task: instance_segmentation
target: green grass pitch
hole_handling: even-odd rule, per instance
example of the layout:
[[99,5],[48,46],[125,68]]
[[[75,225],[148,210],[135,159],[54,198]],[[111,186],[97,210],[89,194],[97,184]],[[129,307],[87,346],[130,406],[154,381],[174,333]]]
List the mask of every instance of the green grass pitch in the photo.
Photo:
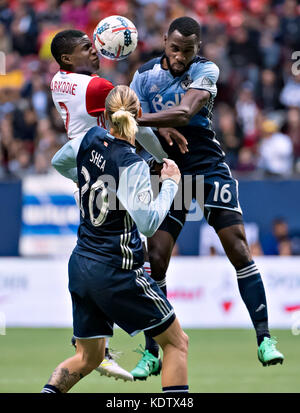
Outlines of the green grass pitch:
[[[272,330],[272,334],[279,339],[278,349],[286,356],[283,365],[264,367],[257,360],[255,335],[253,330],[241,329],[219,330],[185,329],[190,338],[189,357],[189,384],[191,393],[275,393],[300,392],[300,335],[295,336],[288,330]],[[61,361],[73,354],[73,347],[69,344],[72,333],[71,329],[39,328],[34,329],[8,328],[5,335],[0,336],[0,393],[39,393],[54,369]],[[160,376],[152,376],[145,382],[136,382],[130,383],[101,376],[95,370],[75,386],[70,392],[81,393],[161,393]],[[123,353],[118,360],[121,366],[131,371],[140,355],[132,351],[140,344],[144,344],[144,338],[142,334],[132,338],[117,328],[111,341],[111,347]]]

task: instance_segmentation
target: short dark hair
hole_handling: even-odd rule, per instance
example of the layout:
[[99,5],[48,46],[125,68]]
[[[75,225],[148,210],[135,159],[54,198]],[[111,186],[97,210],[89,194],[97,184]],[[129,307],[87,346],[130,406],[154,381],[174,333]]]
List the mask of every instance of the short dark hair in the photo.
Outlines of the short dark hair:
[[199,42],[201,38],[201,28],[199,23],[194,19],[190,17],[180,17],[174,20],[171,24],[168,31],[168,36],[177,29],[182,35],[186,37],[195,34]]
[[73,30],[65,30],[60,32],[56,34],[52,40],[51,45],[51,52],[53,56],[60,66],[62,64],[61,57],[62,54],[71,54],[76,46],[78,38],[82,37],[87,34],[79,30]]

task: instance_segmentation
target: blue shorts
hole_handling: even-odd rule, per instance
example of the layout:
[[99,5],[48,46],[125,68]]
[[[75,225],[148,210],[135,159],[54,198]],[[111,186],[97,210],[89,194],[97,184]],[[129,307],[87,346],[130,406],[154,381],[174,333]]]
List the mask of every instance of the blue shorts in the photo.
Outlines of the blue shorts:
[[106,264],[73,252],[69,261],[69,290],[72,298],[73,318],[73,330],[75,338],[96,338],[111,337],[113,333],[113,322],[132,336],[141,331],[148,335],[153,337],[165,331],[175,319],[174,310],[169,302],[154,280],[147,275],[142,268],[135,270],[124,270],[112,267]]
[[[159,228],[170,233],[175,241],[179,235],[185,223],[192,199],[196,199],[198,202],[208,223],[210,224],[209,218],[211,210],[215,208],[230,210],[242,214],[239,202],[238,191],[238,181],[232,177],[229,167],[224,161],[206,170],[189,176],[183,176],[184,181],[182,185],[179,189],[168,213],[165,219]],[[197,185],[201,186],[202,183],[202,191],[197,189]],[[186,190],[189,185],[191,190]],[[183,205],[179,209],[178,206]],[[189,181],[192,184],[188,185]]]

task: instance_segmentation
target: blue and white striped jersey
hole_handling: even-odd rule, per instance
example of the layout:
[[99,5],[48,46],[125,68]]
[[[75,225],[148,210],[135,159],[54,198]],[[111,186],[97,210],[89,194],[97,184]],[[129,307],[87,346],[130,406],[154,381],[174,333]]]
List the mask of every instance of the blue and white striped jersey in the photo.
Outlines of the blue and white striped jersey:
[[52,165],[63,175],[78,183],[80,195],[80,208],[81,212],[77,243],[74,252],[126,270],[139,268],[144,262],[143,251],[139,231],[147,236],[152,236],[165,217],[177,192],[178,186],[172,179],[164,180],[159,194],[154,201],[152,193],[149,168],[146,162],[135,153],[135,148],[129,142],[114,137],[101,127],[94,127],[82,138],[73,139],[64,145],[55,155],[52,160]]
[[170,147],[162,138],[161,143],[164,149],[168,154],[170,159],[176,161],[182,173],[200,171],[221,160],[223,160],[225,155],[222,150],[219,143],[215,138],[215,134],[211,127],[211,122],[213,105],[217,92],[217,88],[216,84],[219,76],[219,70],[216,64],[200,56],[196,56],[185,73],[178,77],[173,77],[169,70],[163,69],[161,63],[164,56],[153,59],[139,68],[136,72],[131,83],[130,87],[133,88],[140,100],[142,108],[145,113],[153,113],[165,110],[179,104],[185,93],[190,89],[207,90],[210,94],[210,98],[207,104],[192,118],[187,126],[175,128],[185,136],[189,144],[189,153],[181,154],[176,144]]

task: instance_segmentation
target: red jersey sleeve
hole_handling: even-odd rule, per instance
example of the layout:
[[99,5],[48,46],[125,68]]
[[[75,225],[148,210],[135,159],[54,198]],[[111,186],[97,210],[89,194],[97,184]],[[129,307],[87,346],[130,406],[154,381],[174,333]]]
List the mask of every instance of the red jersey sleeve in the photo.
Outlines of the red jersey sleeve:
[[97,76],[94,76],[88,85],[86,93],[86,107],[87,111],[91,116],[98,117],[100,113],[104,111],[105,107],[105,100],[108,94],[114,87],[112,83],[105,79]]

